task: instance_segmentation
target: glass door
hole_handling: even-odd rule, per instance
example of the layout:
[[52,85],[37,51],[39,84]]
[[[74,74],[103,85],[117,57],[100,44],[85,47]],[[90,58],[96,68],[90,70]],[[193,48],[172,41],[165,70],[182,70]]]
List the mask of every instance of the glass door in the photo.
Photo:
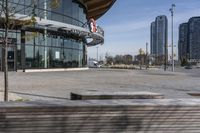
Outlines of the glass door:
[[16,71],[16,47],[14,46],[10,47],[8,49],[8,57],[7,55],[8,63],[8,70],[11,71]]

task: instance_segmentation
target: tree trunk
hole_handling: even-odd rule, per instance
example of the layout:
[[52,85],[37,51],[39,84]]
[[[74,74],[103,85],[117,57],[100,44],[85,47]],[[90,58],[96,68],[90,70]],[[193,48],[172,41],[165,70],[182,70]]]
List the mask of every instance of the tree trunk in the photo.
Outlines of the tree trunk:
[[4,101],[8,101],[8,69],[7,56],[7,52],[8,54],[7,49],[7,36],[5,40],[6,41],[4,53],[4,80],[5,84],[4,82],[5,88],[4,97]]
[[5,85],[4,100],[5,102],[8,101],[8,63],[7,58],[8,54],[7,56],[8,52],[7,50],[8,48],[8,21],[9,17],[8,4],[8,0],[4,1],[6,2],[5,5],[5,23],[6,21],[5,26],[5,48],[4,52],[5,50],[4,55],[4,80],[5,84],[3,85]]

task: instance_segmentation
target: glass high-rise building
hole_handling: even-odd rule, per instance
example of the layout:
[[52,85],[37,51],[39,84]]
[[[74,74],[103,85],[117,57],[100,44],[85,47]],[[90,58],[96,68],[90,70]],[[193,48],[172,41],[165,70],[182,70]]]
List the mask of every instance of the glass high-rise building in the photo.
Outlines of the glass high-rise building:
[[200,62],[200,17],[193,17],[189,19],[188,23],[184,23],[179,26],[179,45],[178,49],[179,53],[179,60],[182,62],[184,60],[196,63],[199,62]]
[[[53,68],[73,68],[82,67],[86,66],[87,56],[87,47],[105,43],[104,42],[104,32],[102,28],[96,25],[95,19],[96,20],[106,13],[116,0],[8,0],[9,4],[9,9],[14,11],[15,13],[13,17],[16,22],[27,20],[34,16],[36,20],[35,21],[34,25],[25,25],[23,24],[15,26],[9,30],[8,39],[9,37],[8,58],[8,65],[10,70],[40,69]],[[2,70],[4,62],[3,63],[4,50],[0,47],[0,70]],[[3,21],[0,21],[0,34],[4,36],[4,26]],[[4,1],[0,0],[1,5]],[[2,46],[2,42],[1,41],[0,46]]]
[[167,46],[168,40],[168,21],[166,16],[162,15],[161,16],[157,16],[154,22],[151,23],[150,42],[151,40],[151,53],[152,57],[154,57],[156,65],[157,64],[162,64],[168,60],[168,50]]
[[193,17],[189,19],[188,24],[188,43],[189,59],[192,60],[196,60],[200,61],[200,17]]
[[151,55],[157,55],[157,51],[156,38],[156,28],[155,30],[156,26],[155,28],[155,22],[152,22],[151,25],[150,38],[150,43],[151,41],[150,46],[150,51]]
[[188,48],[188,23],[182,23],[181,25],[180,23],[179,30],[179,37],[178,46],[179,60],[182,62],[184,60],[186,61],[188,58],[188,51],[189,53]]
[[[168,53],[166,52],[168,51],[165,51],[165,48],[167,46],[168,40],[168,21],[166,16],[163,15],[161,16],[156,17],[155,23],[156,37],[156,44],[157,50],[156,52],[158,56],[166,55],[165,54],[165,52]],[[166,50],[168,49],[166,48]]]

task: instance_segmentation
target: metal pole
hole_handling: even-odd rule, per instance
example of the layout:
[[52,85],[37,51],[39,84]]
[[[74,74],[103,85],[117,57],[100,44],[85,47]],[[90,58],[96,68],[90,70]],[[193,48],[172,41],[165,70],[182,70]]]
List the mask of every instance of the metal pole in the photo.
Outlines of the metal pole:
[[[45,54],[44,59],[44,68],[47,68],[47,28],[45,25],[44,34],[44,39],[45,37],[44,42],[45,43],[44,46],[45,44],[44,51]],[[46,21],[47,17],[47,0],[45,0],[44,3],[44,18]]]
[[174,15],[174,12],[175,4],[172,4],[172,6],[170,10],[171,14],[171,39],[172,43],[171,41],[172,45],[172,71],[174,71],[174,49],[173,36],[173,21],[174,17],[173,19]]
[[140,60],[139,64],[140,66],[140,70],[142,70],[142,56],[141,58],[142,54],[142,49],[140,47],[139,52]]
[[148,43],[146,43],[146,69],[147,69],[149,64],[148,59]]
[[167,42],[164,47],[165,47],[165,50],[164,61],[165,59],[164,64],[164,71],[168,70],[167,69],[167,57],[168,59],[167,48],[168,47]]

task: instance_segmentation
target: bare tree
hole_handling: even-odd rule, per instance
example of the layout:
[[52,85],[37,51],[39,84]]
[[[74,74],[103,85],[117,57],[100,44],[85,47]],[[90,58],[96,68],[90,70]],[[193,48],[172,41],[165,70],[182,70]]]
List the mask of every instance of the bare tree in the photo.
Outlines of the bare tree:
[[105,57],[106,61],[107,66],[108,65],[112,65],[114,61],[114,60],[113,56],[109,55],[109,53],[106,53]]
[[[33,15],[30,19],[18,18],[17,18],[16,14],[22,10],[24,10],[19,8],[20,2],[22,0],[1,0],[0,3],[0,10],[1,28],[5,29],[4,30],[4,34],[2,34],[1,39],[1,46],[4,54],[3,59],[4,64],[3,68],[4,74],[4,101],[8,101],[8,59],[8,47],[11,45],[13,45],[12,39],[9,39],[8,33],[9,35],[9,30],[17,30],[17,28],[21,28],[22,26],[34,24],[35,23],[35,19]],[[28,8],[32,7],[32,3],[31,5],[27,6],[27,8]]]
[[[0,0],[0,18],[1,22],[0,24],[2,29],[4,29],[4,34],[1,34],[0,41],[0,48],[1,46],[4,54],[3,59],[4,64],[3,68],[4,74],[4,101],[8,101],[8,58],[8,47],[11,45],[13,45],[12,39],[9,39],[8,33],[9,35],[9,30],[16,30],[20,29],[25,26],[31,26],[35,25],[36,21],[36,15],[35,10],[40,3],[36,3],[40,1],[34,0],[32,0],[30,5],[28,5],[24,8],[23,6],[20,10],[20,4],[21,0]],[[59,6],[60,2],[60,0],[51,0],[48,6],[53,7],[51,8],[56,8]],[[18,17],[17,14],[18,14],[23,10],[24,10],[27,9],[27,11],[30,11],[29,15],[25,15],[22,17]],[[30,36],[34,36],[33,38],[38,35],[33,34],[33,35]],[[46,11],[47,10],[43,11],[46,12]]]

